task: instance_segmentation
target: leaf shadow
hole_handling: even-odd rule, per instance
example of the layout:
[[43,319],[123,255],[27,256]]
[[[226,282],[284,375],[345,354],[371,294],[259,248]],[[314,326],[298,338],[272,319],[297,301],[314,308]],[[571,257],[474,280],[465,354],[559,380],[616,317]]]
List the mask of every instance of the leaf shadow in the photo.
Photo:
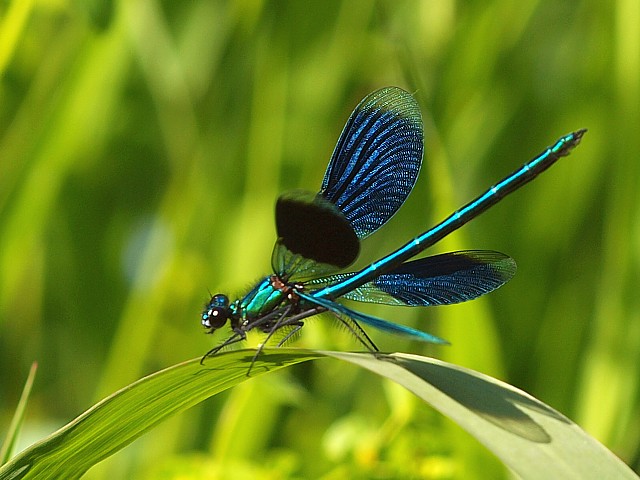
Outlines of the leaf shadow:
[[455,401],[472,411],[488,422],[521,438],[537,443],[552,443],[552,438],[544,428],[526,413],[524,409],[531,410],[568,424],[572,423],[565,417],[545,404],[521,392],[498,383],[494,380],[477,373],[444,365],[424,362],[405,357],[393,356],[380,356],[379,358],[396,363],[435,387]]

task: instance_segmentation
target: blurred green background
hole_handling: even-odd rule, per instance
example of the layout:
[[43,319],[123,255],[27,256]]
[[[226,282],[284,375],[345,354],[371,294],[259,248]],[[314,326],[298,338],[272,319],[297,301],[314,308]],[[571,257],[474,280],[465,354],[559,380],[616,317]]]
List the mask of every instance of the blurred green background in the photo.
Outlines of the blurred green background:
[[[640,297],[637,292],[640,276],[640,4],[635,0],[603,1],[325,1],[45,1],[0,1],[0,430],[5,432],[32,360],[40,365],[22,439],[23,447],[52,432],[106,395],[155,370],[203,354],[224,336],[204,336],[198,315],[211,290],[239,294],[270,269],[274,202],[280,192],[292,188],[317,189],[338,135],[354,105],[367,93],[390,84],[415,92],[425,120],[425,162],[420,179],[406,205],[382,231],[367,240],[358,266],[382,255],[438,221],[570,130],[590,128],[580,147],[544,175],[432,249],[431,253],[462,248],[496,249],[518,261],[517,277],[496,293],[465,305],[427,309],[363,306],[364,311],[435,333],[453,342],[451,347],[427,346],[370,331],[381,349],[433,355],[495,376],[524,389],[569,416],[638,471],[640,467]],[[253,380],[160,426],[90,471],[86,478],[380,478],[499,478],[507,475],[500,463],[470,436],[401,389],[346,365],[325,359]],[[308,323],[295,346],[350,350],[360,346],[325,317]]]

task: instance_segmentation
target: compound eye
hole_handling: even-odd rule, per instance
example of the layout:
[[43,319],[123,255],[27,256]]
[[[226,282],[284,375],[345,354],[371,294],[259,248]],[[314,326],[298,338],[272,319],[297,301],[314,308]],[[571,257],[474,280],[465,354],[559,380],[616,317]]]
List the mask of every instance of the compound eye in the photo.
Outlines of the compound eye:
[[229,300],[227,296],[222,294],[215,294],[206,306],[202,314],[201,322],[204,327],[210,329],[210,333],[223,326],[231,314],[229,306]]

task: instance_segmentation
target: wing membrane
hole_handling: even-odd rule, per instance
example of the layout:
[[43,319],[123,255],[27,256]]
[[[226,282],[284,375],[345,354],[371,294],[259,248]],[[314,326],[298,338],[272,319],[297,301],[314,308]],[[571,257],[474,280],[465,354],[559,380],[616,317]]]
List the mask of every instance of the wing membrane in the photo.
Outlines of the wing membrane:
[[333,204],[319,195],[301,191],[292,191],[280,196],[276,204],[276,227],[279,240],[287,249],[308,259],[317,262],[335,266],[334,271],[347,267],[357,258],[360,248],[360,242],[352,226],[339,209]]
[[277,274],[279,278],[285,281],[290,281],[301,282],[334,272],[338,269],[334,265],[322,263],[307,258],[290,250],[282,243],[281,238],[275,242],[271,260],[273,272]]
[[355,109],[342,132],[324,177],[320,194],[339,208],[352,225],[359,238],[364,238],[382,226],[398,210],[409,194],[415,183],[421,166],[423,145],[423,128],[419,106],[410,94],[397,87],[387,87],[368,95]]
[[449,342],[436,336],[404,325],[398,324],[381,319],[352,310],[340,304],[327,299],[322,299],[316,298],[310,295],[299,293],[301,297],[310,302],[325,308],[329,311],[341,318],[346,318],[346,321],[353,321],[362,323],[370,326],[374,328],[398,335],[407,336],[425,342],[447,345]]
[[[458,303],[473,299],[497,289],[513,277],[516,270],[516,265],[513,259],[499,252],[474,250],[453,252],[423,258],[402,264],[397,268],[345,294],[344,297],[355,301],[393,305],[424,306],[444,305]],[[341,282],[348,282],[353,273],[345,273],[313,280],[306,285],[317,288]]]

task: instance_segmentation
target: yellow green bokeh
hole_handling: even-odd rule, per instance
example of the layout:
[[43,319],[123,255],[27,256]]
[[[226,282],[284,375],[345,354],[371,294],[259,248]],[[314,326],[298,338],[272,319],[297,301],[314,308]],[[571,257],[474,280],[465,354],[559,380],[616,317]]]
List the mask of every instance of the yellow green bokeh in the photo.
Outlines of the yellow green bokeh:
[[[494,249],[512,256],[518,263],[517,277],[495,293],[469,304],[429,309],[364,306],[361,310],[450,339],[452,347],[427,347],[377,332],[370,333],[382,349],[432,355],[496,376],[527,391],[569,416],[636,470],[640,469],[640,296],[636,293],[640,271],[640,6],[636,0],[487,2],[419,1],[224,1],[158,2],[153,0],[35,1],[0,1],[0,432],[6,432],[32,361],[40,363],[21,437],[22,448],[50,433],[108,394],[153,371],[203,354],[220,339],[203,335],[198,313],[211,292],[241,293],[270,268],[275,198],[287,188],[317,189],[339,133],[354,105],[369,92],[390,84],[412,91],[422,108],[426,137],[424,166],[413,194],[388,226],[366,241],[358,266],[383,255],[440,220],[570,130],[589,128],[580,147],[535,181],[435,247],[432,252],[469,248]],[[86,478],[232,478],[372,478],[507,478],[498,460],[452,422],[421,407],[412,395],[340,362],[311,362],[248,382],[160,426],[90,471]],[[327,318],[309,322],[293,346],[350,350],[359,346]]]

